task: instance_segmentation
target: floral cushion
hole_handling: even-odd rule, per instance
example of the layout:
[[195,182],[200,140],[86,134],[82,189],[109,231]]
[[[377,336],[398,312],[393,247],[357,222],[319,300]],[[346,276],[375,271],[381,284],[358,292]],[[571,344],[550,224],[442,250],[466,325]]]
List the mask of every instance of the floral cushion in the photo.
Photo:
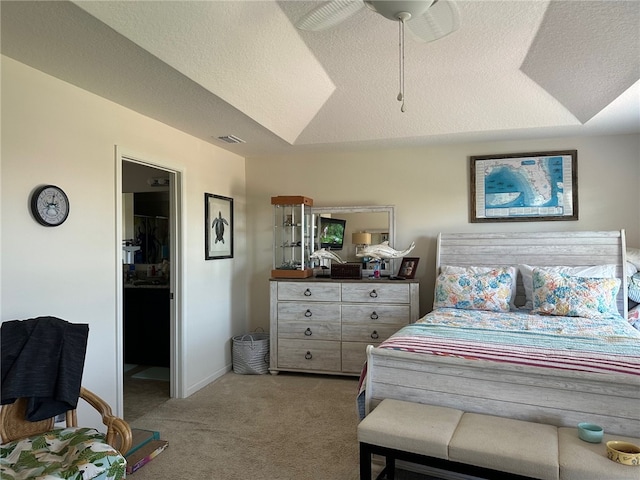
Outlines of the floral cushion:
[[496,269],[504,268],[508,268],[508,271],[512,278],[511,295],[509,303],[511,311],[517,308],[515,304],[517,284],[517,270],[515,266],[493,266],[489,267],[485,266],[465,266],[443,265],[441,267],[441,273],[481,274],[490,272]]
[[[529,310],[533,309],[533,270],[536,268],[547,272],[559,274],[561,273],[576,277],[603,278],[617,278],[617,264],[609,264],[585,266],[533,266],[522,264],[518,266],[522,277],[523,285],[525,292],[526,301],[523,308]],[[611,306],[612,313],[618,312],[616,301],[614,300]]]
[[105,442],[104,435],[94,429],[88,428],[70,427],[62,429],[57,429],[21,440],[17,440],[0,446],[0,477],[4,480],[24,480],[28,479],[45,480],[61,479],[78,480],[98,479],[103,480],[117,480],[125,478],[126,459]]
[[485,273],[441,273],[436,281],[434,308],[451,308],[495,311],[506,312],[510,310],[509,304],[512,293],[513,278],[516,273],[515,268],[510,267],[492,269]]
[[605,318],[612,317],[611,306],[615,299],[621,284],[620,278],[602,278],[576,277],[561,273],[554,273],[534,268],[533,273],[533,313],[564,316],[594,318]]

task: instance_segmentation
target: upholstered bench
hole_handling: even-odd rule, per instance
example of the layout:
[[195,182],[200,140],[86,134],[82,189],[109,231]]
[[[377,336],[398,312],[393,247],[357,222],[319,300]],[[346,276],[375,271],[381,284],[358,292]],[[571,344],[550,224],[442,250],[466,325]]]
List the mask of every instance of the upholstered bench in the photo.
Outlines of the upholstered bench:
[[[358,438],[360,445],[360,480],[371,480],[371,455],[376,454],[386,456],[386,466],[381,475],[386,473],[388,479],[393,479],[396,459],[437,466],[439,460],[448,460],[448,444],[464,412],[449,408],[426,405],[389,399],[385,399],[368,415],[358,424]],[[430,459],[426,463],[422,457]]]
[[490,478],[496,477],[494,471],[510,473],[509,478],[531,478],[547,480],[559,480],[558,449],[558,434],[555,426],[481,414],[464,413],[449,443],[449,459],[454,462],[482,467],[490,470]]
[[[456,409],[385,399],[358,425],[358,437],[360,448],[360,480],[371,480],[371,455],[385,456],[386,464],[378,478],[394,479],[395,460],[401,460],[441,469],[491,479],[584,480],[638,480],[640,469],[611,462],[606,456],[605,442],[615,437],[606,435],[602,444],[589,444],[579,439],[575,428],[566,428],[482,414],[466,413]],[[615,439],[639,443],[638,439],[616,436]]]

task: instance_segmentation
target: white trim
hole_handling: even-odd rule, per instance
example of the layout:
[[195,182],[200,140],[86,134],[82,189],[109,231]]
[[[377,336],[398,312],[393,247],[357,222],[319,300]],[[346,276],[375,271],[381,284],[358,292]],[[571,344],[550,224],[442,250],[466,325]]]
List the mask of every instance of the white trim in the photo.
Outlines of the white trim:
[[122,251],[122,240],[123,236],[122,225],[122,160],[117,146],[115,146],[115,231],[114,245],[116,246],[116,282],[115,286],[116,310],[116,390],[116,406],[115,404],[116,415],[124,417],[124,400],[123,383],[124,379],[123,368],[124,370],[123,349],[124,338],[123,331],[123,285],[122,264],[123,260]]
[[185,398],[195,393],[210,384],[214,382],[221,377],[232,370],[232,366],[233,365],[229,364],[213,373],[202,380],[193,385],[189,388],[185,390],[186,392],[186,396],[180,398]]

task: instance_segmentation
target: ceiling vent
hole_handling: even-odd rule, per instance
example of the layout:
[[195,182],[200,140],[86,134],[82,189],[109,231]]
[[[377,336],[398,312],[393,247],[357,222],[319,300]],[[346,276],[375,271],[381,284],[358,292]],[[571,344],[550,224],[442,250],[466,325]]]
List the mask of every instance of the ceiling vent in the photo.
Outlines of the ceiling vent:
[[245,141],[233,135],[226,135],[228,136],[224,136],[216,137],[220,140],[230,144],[246,143]]

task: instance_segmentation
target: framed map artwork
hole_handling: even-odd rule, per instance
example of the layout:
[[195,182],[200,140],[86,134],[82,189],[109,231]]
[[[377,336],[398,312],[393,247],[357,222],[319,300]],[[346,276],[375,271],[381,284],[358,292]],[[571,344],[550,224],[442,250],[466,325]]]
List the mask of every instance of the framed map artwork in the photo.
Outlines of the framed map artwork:
[[470,156],[470,178],[471,222],[561,221],[578,220],[577,149],[545,152],[475,156]]

